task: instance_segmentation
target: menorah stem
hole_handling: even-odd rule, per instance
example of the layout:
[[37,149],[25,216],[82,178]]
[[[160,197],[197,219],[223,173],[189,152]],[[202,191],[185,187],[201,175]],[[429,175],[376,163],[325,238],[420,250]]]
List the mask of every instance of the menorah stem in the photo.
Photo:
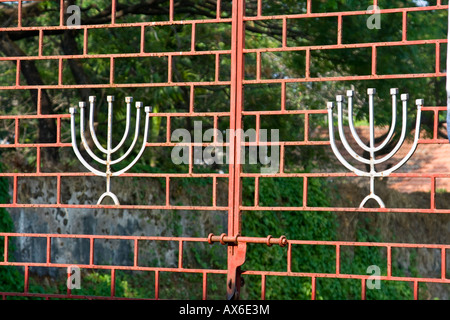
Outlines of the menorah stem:
[[107,170],[110,171],[110,167],[112,146],[112,111],[114,98],[113,96],[109,96],[107,97],[108,105],[108,110],[107,131]]
[[381,198],[377,195],[375,193],[374,181],[375,177],[373,176],[374,175],[370,176],[370,191],[369,195],[365,197],[362,201],[360,205],[360,208],[363,208],[367,201],[371,199],[375,200],[381,208],[385,208],[385,205]]
[[369,130],[370,130],[369,134],[370,138],[369,139],[370,157],[371,161],[375,160],[374,159],[374,133],[375,135],[374,128],[374,96],[375,90],[374,88],[370,88],[368,89],[369,101]]
[[374,183],[374,178],[372,175],[370,178],[370,194],[374,194],[374,188],[375,190]]

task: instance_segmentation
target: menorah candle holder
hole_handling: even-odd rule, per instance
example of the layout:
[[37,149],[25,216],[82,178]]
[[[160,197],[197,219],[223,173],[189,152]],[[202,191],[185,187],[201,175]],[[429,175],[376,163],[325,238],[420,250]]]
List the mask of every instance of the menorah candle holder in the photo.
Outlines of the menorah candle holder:
[[114,96],[107,96],[108,108],[106,148],[101,145],[97,138],[94,127],[94,112],[96,97],[91,95],[89,98],[90,105],[89,116],[89,128],[92,139],[97,149],[106,156],[106,160],[99,157],[92,151],[86,139],[85,132],[85,114],[86,102],[79,102],[80,116],[80,132],[81,142],[88,155],[94,160],[101,164],[106,166],[105,172],[100,171],[93,167],[84,159],[79,150],[77,145],[76,132],[75,116],[77,109],[72,107],[69,109],[71,116],[71,132],[72,146],[75,154],[81,163],[90,171],[96,175],[106,177],[106,191],[100,197],[97,203],[99,206],[105,197],[109,197],[114,201],[115,205],[120,205],[119,201],[116,195],[111,192],[111,177],[121,175],[127,171],[139,160],[145,149],[147,141],[149,121],[149,114],[151,111],[151,107],[145,106],[145,113],[146,117],[145,122],[144,136],[141,148],[136,157],[124,168],[115,172],[111,172],[111,166],[121,162],[131,153],[134,148],[139,136],[140,114],[140,110],[143,106],[143,102],[136,102],[136,122],[134,138],[131,144],[125,153],[113,161],[112,155],[118,151],[124,144],[129,134],[132,97],[126,97],[125,100],[127,109],[126,118],[126,124],[125,131],[121,140],[114,148],[112,145],[112,131],[113,109]]
[[386,170],[380,171],[375,171],[375,166],[385,162],[394,156],[403,144],[406,136],[407,122],[407,109],[409,94],[401,94],[402,108],[402,125],[401,136],[393,149],[386,155],[380,159],[376,159],[375,153],[383,149],[391,140],[395,130],[397,120],[396,118],[398,89],[394,88],[390,90],[392,101],[392,122],[387,136],[383,142],[375,147],[374,126],[374,96],[377,91],[373,88],[369,88],[367,92],[369,96],[369,145],[364,144],[357,133],[354,126],[353,119],[353,97],[354,93],[351,89],[347,91],[348,105],[348,124],[352,135],[357,144],[365,151],[369,154],[369,160],[359,155],[352,149],[347,140],[344,133],[343,120],[343,109],[344,95],[337,95],[336,99],[338,110],[338,129],[340,138],[343,145],[347,152],[356,160],[361,163],[368,165],[370,169],[368,172],[357,169],[344,158],[336,146],[334,135],[333,113],[334,103],[329,101],[327,105],[328,112],[329,134],[331,147],[338,160],[349,170],[359,176],[370,177],[370,194],[365,197],[360,204],[361,209],[369,199],[375,199],[381,208],[385,208],[385,204],[378,195],[375,194],[374,187],[374,178],[388,176],[406,163],[415,151],[419,140],[421,115],[421,109],[424,103],[423,99],[416,99],[417,113],[414,140],[412,147],[408,153],[400,162]]

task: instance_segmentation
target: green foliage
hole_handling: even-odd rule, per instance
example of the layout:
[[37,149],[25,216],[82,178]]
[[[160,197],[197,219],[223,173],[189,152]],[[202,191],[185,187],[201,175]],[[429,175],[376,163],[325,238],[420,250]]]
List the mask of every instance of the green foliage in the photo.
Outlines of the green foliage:
[[[13,267],[0,267],[0,279],[1,291],[10,292],[15,292],[20,291],[23,287],[22,281],[22,277],[19,272],[17,268]],[[14,232],[14,225],[11,217],[5,208],[0,208],[0,232]],[[9,201],[8,182],[6,178],[0,176],[0,203],[8,203]],[[4,237],[0,237],[0,258],[3,260],[5,252],[4,251]],[[12,246],[10,245],[8,249],[8,259],[12,258]],[[0,162],[0,172],[2,172],[2,166]]]

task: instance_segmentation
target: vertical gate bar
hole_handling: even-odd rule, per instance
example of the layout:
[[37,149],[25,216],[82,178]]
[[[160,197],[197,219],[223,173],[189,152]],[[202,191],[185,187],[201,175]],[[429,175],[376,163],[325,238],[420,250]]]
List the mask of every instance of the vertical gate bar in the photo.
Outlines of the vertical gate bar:
[[338,19],[337,36],[337,44],[340,45],[342,44],[342,15],[340,14],[338,15]]
[[[236,120],[237,114],[236,109],[237,85],[236,81],[237,75],[237,46],[238,18],[238,9],[240,0],[233,1],[232,26],[232,39],[231,48],[232,52],[231,57],[231,74],[230,97],[230,128],[231,132],[236,132]],[[236,138],[234,134],[230,138],[230,153],[229,176],[230,174],[229,183],[229,203],[228,226],[228,236],[234,236],[234,204],[235,196],[234,198],[235,188],[235,160]]]
[[170,143],[171,139],[171,118],[169,114],[166,118],[166,142],[169,143]]
[[279,167],[279,173],[284,173],[285,155],[285,144],[281,143],[283,144],[280,144],[280,157],[279,162],[280,160]]
[[431,184],[430,201],[430,209],[435,209],[436,207],[436,178],[437,177],[433,176],[429,179],[431,180]]
[[261,80],[261,53],[262,52],[258,51],[256,53],[256,80],[259,81]]
[[377,47],[378,46],[374,45],[372,47],[372,59],[371,64],[372,62],[372,66],[371,73],[372,71],[372,76],[375,76],[377,73]]
[[196,33],[196,24],[194,21],[191,25],[191,52],[195,52]]
[[392,275],[392,256],[391,251],[392,247],[388,245],[387,248],[387,276],[390,278]]
[[114,25],[116,21],[115,18],[116,20],[116,0],[112,0],[111,13],[111,24],[113,24]]
[[441,59],[440,54],[440,42],[436,42],[435,53],[436,58],[435,63],[435,73],[438,74],[440,73],[440,63]]
[[46,263],[49,264],[51,263],[51,237],[49,236],[47,236],[46,254]]
[[255,182],[254,204],[255,207],[259,206],[259,178],[258,176],[256,177],[255,178],[254,184]]
[[20,123],[19,118],[16,118],[15,121],[15,144],[18,145],[19,143],[20,128],[19,127]]
[[90,237],[90,243],[89,260],[89,264],[92,265],[94,264],[94,238],[92,237]]
[[188,173],[191,174],[193,173],[193,165],[195,158],[193,147],[193,146],[191,143],[189,146],[189,154],[190,160],[188,164]]
[[12,200],[14,205],[17,204],[18,192],[18,177],[16,174],[13,178],[13,195]]
[[142,55],[145,51],[145,26],[143,25],[141,26],[140,35],[140,52]]
[[58,60],[58,84],[60,87],[63,83],[63,60],[64,59],[60,58]]
[[235,97],[234,111],[234,129],[236,130],[234,146],[235,151],[234,154],[234,166],[233,171],[234,175],[233,186],[233,190],[232,194],[234,198],[234,203],[231,236],[235,236],[241,231],[240,224],[241,187],[240,175],[241,173],[241,165],[240,161],[241,157],[241,137],[243,101],[243,86],[242,82],[244,73],[244,56],[243,52],[244,46],[244,29],[245,27],[243,19],[245,8],[245,0],[239,0],[234,2],[237,6],[236,32],[235,38],[236,44],[236,49],[234,65],[235,72],[234,85],[234,99]]
[[305,113],[304,126],[304,141],[307,142],[309,141],[309,124],[310,120],[309,113]]
[[340,245],[338,244],[336,244],[336,274],[340,274]]
[[[67,276],[66,281],[67,281],[66,284],[71,283],[69,282],[71,279],[71,269],[69,266],[66,270],[66,278]],[[72,291],[70,286],[68,285],[66,285],[67,291],[66,289],[66,293],[69,297],[71,295],[71,291]]]
[[[243,53],[244,45],[244,31],[245,27],[243,18],[245,13],[245,0],[235,0],[232,4],[232,17],[231,74],[230,97],[230,131],[234,133],[230,139],[230,154],[229,175],[229,194],[228,229],[228,236],[234,237],[240,233],[241,228],[240,224],[241,188],[241,181],[240,176],[241,170],[240,161],[241,149],[242,109],[243,93],[244,57]],[[237,299],[239,295],[240,280],[239,267],[235,265],[235,260],[240,261],[238,246],[228,246],[227,251],[228,252],[227,259],[228,270],[227,283],[227,299]]]
[[261,274],[261,300],[265,300],[266,294],[266,276],[265,274]]
[[202,289],[203,287],[202,298],[203,300],[207,300],[207,272],[203,272],[202,277]]
[[366,279],[362,278],[364,279],[361,279],[361,300],[366,300]]
[[445,248],[441,248],[441,277],[442,279],[446,279],[446,250]]
[[213,117],[213,126],[214,130],[213,141],[214,145],[216,143],[218,143],[218,129],[219,131],[218,124],[218,117],[219,116],[215,115]]
[[310,76],[310,63],[311,51],[309,47],[305,52],[305,77],[307,80]]
[[170,177],[168,176],[166,176],[166,188],[165,192],[166,196],[166,206],[170,206]]
[[20,79],[21,65],[21,61],[19,58],[16,63],[16,86],[20,86]]
[[316,278],[317,277],[313,276],[311,278],[311,300],[315,300],[316,298]]
[[168,55],[168,81],[167,79],[168,84],[171,84],[172,82],[172,64],[173,62],[172,55]]
[[194,113],[194,105],[195,93],[195,89],[194,85],[190,85],[190,92],[189,109],[189,113]]
[[29,289],[29,266],[27,265],[25,265],[24,276],[24,293],[28,293]]
[[110,57],[110,83],[111,85],[114,84],[114,61],[115,63],[114,57]]
[[38,48],[38,56],[41,57],[42,57],[43,41],[43,29],[39,29]]
[[37,93],[37,115],[41,115],[41,100],[42,92],[42,88],[38,88]]
[[407,41],[407,11],[403,11],[402,16],[402,41]]
[[292,244],[290,243],[288,243],[287,254],[287,272],[290,273],[292,272],[291,265],[292,267]]
[[88,28],[84,28],[83,33],[83,55],[87,55],[88,53]]
[[115,270],[113,267],[111,270],[111,297],[114,297],[115,295]]
[[59,116],[57,119],[57,126],[56,131],[57,129],[56,136],[56,143],[59,144],[61,143],[61,119]]
[[217,206],[217,177],[215,176],[213,176],[213,187],[212,194],[212,206],[215,207]]
[[158,300],[159,298],[159,270],[156,270],[155,273],[155,299]]
[[418,294],[419,296],[418,290],[419,292],[418,285],[418,281],[414,281],[414,300],[418,300]]
[[[8,250],[9,236],[5,235],[4,238],[4,257],[3,261],[6,262],[8,262],[8,254],[9,256]],[[445,270],[444,272],[444,277],[445,275]]]
[[309,205],[307,205],[308,191],[308,177],[304,176],[303,179],[303,198],[302,200],[303,204],[303,208],[305,208]]
[[221,0],[217,0],[216,5],[216,19],[218,19],[218,21],[221,17]]
[[169,21],[172,22],[173,22],[174,18],[174,0],[169,0]]
[[433,139],[438,139],[438,135],[439,117],[439,111],[440,110],[436,109],[434,111],[434,118],[433,135]]
[[256,133],[255,140],[256,140],[255,142],[259,143],[260,141],[260,115],[259,113],[255,115],[255,135]]
[[56,188],[57,188],[56,202],[58,205],[61,204],[61,175],[57,175],[57,184]]
[[134,260],[133,263],[134,267],[137,267],[138,265],[138,240],[136,237],[134,240],[134,258],[133,256]]
[[287,18],[285,17],[283,17],[282,26],[282,47],[285,48],[287,47]]
[[18,3],[18,12],[17,16],[18,22],[18,27],[21,28],[22,26],[22,0],[19,0]]
[[311,12],[311,1],[313,0],[307,0],[307,14],[310,14]]
[[219,81],[220,71],[220,54],[215,54],[215,80],[213,81],[217,82]]
[[262,0],[257,0],[257,17],[261,17],[262,15]]
[[284,112],[286,111],[286,83],[287,82],[283,81],[281,83],[281,111]]
[[62,26],[64,25],[64,0],[60,0],[60,18],[59,25]]
[[38,147],[36,147],[36,173],[40,173],[41,161],[41,149],[38,145]]
[[178,268],[182,269],[183,267],[183,242],[181,239],[178,244],[178,251],[179,249],[178,256]]

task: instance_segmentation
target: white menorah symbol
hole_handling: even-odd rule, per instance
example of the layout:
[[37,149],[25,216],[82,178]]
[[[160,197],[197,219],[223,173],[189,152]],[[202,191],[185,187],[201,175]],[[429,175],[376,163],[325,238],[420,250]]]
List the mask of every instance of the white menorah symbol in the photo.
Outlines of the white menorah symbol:
[[386,139],[379,145],[375,147],[374,128],[374,99],[375,89],[369,87],[368,92],[369,98],[369,147],[362,142],[355,129],[353,121],[353,93],[352,89],[347,91],[348,103],[348,120],[351,133],[358,145],[364,150],[369,153],[369,160],[357,154],[349,145],[344,133],[343,124],[343,116],[342,105],[345,97],[341,95],[336,96],[338,111],[338,126],[340,139],[347,152],[355,159],[361,163],[369,165],[371,171],[367,172],[358,169],[353,166],[342,156],[335,143],[334,136],[333,113],[334,102],[327,103],[328,113],[329,133],[331,146],[334,153],[340,162],[349,170],[360,176],[370,177],[370,194],[364,198],[360,205],[361,209],[369,199],[373,199],[377,201],[381,208],[385,208],[385,205],[379,196],[374,193],[374,177],[385,177],[398,169],[407,162],[414,152],[417,146],[420,132],[421,110],[424,103],[423,99],[416,99],[417,112],[414,141],[409,153],[399,162],[387,170],[377,172],[374,167],[388,160],[397,153],[403,144],[406,135],[407,121],[407,105],[409,97],[408,94],[401,94],[402,106],[402,128],[399,140],[393,149],[385,156],[379,159],[375,159],[375,153],[383,149],[391,139],[395,130],[396,122],[397,99],[398,89],[394,88],[389,91],[392,97],[392,122]]
[[76,108],[70,108],[71,120],[71,136],[73,149],[77,157],[86,168],[96,175],[106,177],[106,192],[102,194],[97,203],[100,204],[107,195],[114,200],[115,205],[120,205],[119,201],[116,195],[111,192],[111,177],[120,175],[126,172],[136,163],[143,153],[145,149],[147,140],[149,120],[149,112],[151,112],[151,107],[146,106],[145,111],[146,117],[143,142],[140,151],[133,161],[124,168],[115,172],[111,172],[111,166],[121,162],[131,153],[138,139],[139,134],[140,110],[143,106],[143,102],[136,102],[136,124],[134,138],[128,150],[119,158],[112,160],[112,155],[120,149],[126,140],[129,132],[132,97],[126,97],[125,100],[127,108],[126,123],[125,131],[121,140],[116,147],[112,147],[112,115],[114,96],[107,96],[108,108],[107,131],[107,136],[106,149],[100,144],[95,133],[94,126],[94,112],[96,97],[90,95],[89,100],[90,104],[89,123],[90,134],[95,145],[102,153],[106,155],[106,160],[100,158],[93,152],[86,141],[84,121],[86,102],[79,102],[80,114],[80,134],[83,147],[92,159],[106,166],[105,172],[101,172],[90,165],[83,157],[79,151],[76,140],[75,126],[75,118]]

